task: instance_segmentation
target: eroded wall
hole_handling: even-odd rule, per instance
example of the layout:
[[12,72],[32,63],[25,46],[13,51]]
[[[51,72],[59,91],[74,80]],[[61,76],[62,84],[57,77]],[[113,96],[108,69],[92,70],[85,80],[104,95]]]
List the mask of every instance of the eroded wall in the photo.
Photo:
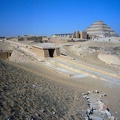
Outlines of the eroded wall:
[[56,48],[54,53],[54,57],[60,56],[60,49],[58,48]]
[[0,58],[5,60],[9,60],[10,55],[11,57],[11,52],[3,51],[1,51],[0,54]]
[[43,57],[44,57],[44,50],[36,48],[37,47],[34,47],[32,48],[33,52],[34,52],[38,55],[36,56]]
[[87,39],[87,32],[83,32],[82,30],[82,32],[78,31],[75,31],[73,35],[73,39],[74,38]]

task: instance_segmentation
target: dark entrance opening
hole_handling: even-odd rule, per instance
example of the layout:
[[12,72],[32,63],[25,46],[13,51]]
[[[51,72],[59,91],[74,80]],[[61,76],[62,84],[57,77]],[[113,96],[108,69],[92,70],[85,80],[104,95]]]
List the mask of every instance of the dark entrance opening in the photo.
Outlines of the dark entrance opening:
[[49,55],[50,57],[54,57],[54,53],[55,49],[49,49]]

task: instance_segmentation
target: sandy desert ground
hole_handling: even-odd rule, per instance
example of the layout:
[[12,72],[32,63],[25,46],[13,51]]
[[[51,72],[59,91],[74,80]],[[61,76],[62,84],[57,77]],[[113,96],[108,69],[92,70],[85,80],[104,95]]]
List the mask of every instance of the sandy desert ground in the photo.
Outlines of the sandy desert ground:
[[[90,119],[86,116],[86,112],[89,108],[88,101],[84,97],[83,93],[87,93],[92,90],[98,90],[101,94],[104,93],[107,95],[102,98],[103,103],[109,108],[109,112],[118,120],[120,119],[120,72],[120,67],[119,63],[120,57],[120,44],[103,42],[96,42],[90,41],[74,43],[60,44],[61,50],[62,55],[58,58],[50,58],[45,60],[37,57],[35,53],[30,49],[33,43],[21,43],[10,41],[5,41],[4,43],[0,42],[0,49],[11,49],[14,51],[8,61],[0,60],[0,98],[1,112],[0,119],[3,120],[5,119],[10,120],[44,120],[58,120],[56,119],[65,120],[79,120]],[[114,119],[106,117],[105,120]],[[26,49],[26,45],[28,46]]]

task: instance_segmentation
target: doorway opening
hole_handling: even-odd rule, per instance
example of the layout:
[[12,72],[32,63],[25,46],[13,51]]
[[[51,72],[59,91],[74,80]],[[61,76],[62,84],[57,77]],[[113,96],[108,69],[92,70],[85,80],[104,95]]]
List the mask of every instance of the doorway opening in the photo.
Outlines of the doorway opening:
[[50,57],[54,57],[54,53],[55,49],[49,49],[49,55]]

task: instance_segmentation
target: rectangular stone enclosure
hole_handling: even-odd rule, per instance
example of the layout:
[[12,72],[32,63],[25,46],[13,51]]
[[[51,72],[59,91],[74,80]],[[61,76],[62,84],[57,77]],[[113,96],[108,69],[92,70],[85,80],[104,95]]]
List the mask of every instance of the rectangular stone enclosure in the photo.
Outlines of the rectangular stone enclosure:
[[0,54],[0,58],[5,60],[9,60],[10,55],[11,57],[12,51],[11,50],[7,51],[2,51],[1,49]]
[[60,56],[60,48],[55,46],[49,46],[45,47],[47,46],[42,46],[42,47],[37,45],[32,47],[33,52],[34,52],[40,57],[46,58],[47,57],[56,57]]

